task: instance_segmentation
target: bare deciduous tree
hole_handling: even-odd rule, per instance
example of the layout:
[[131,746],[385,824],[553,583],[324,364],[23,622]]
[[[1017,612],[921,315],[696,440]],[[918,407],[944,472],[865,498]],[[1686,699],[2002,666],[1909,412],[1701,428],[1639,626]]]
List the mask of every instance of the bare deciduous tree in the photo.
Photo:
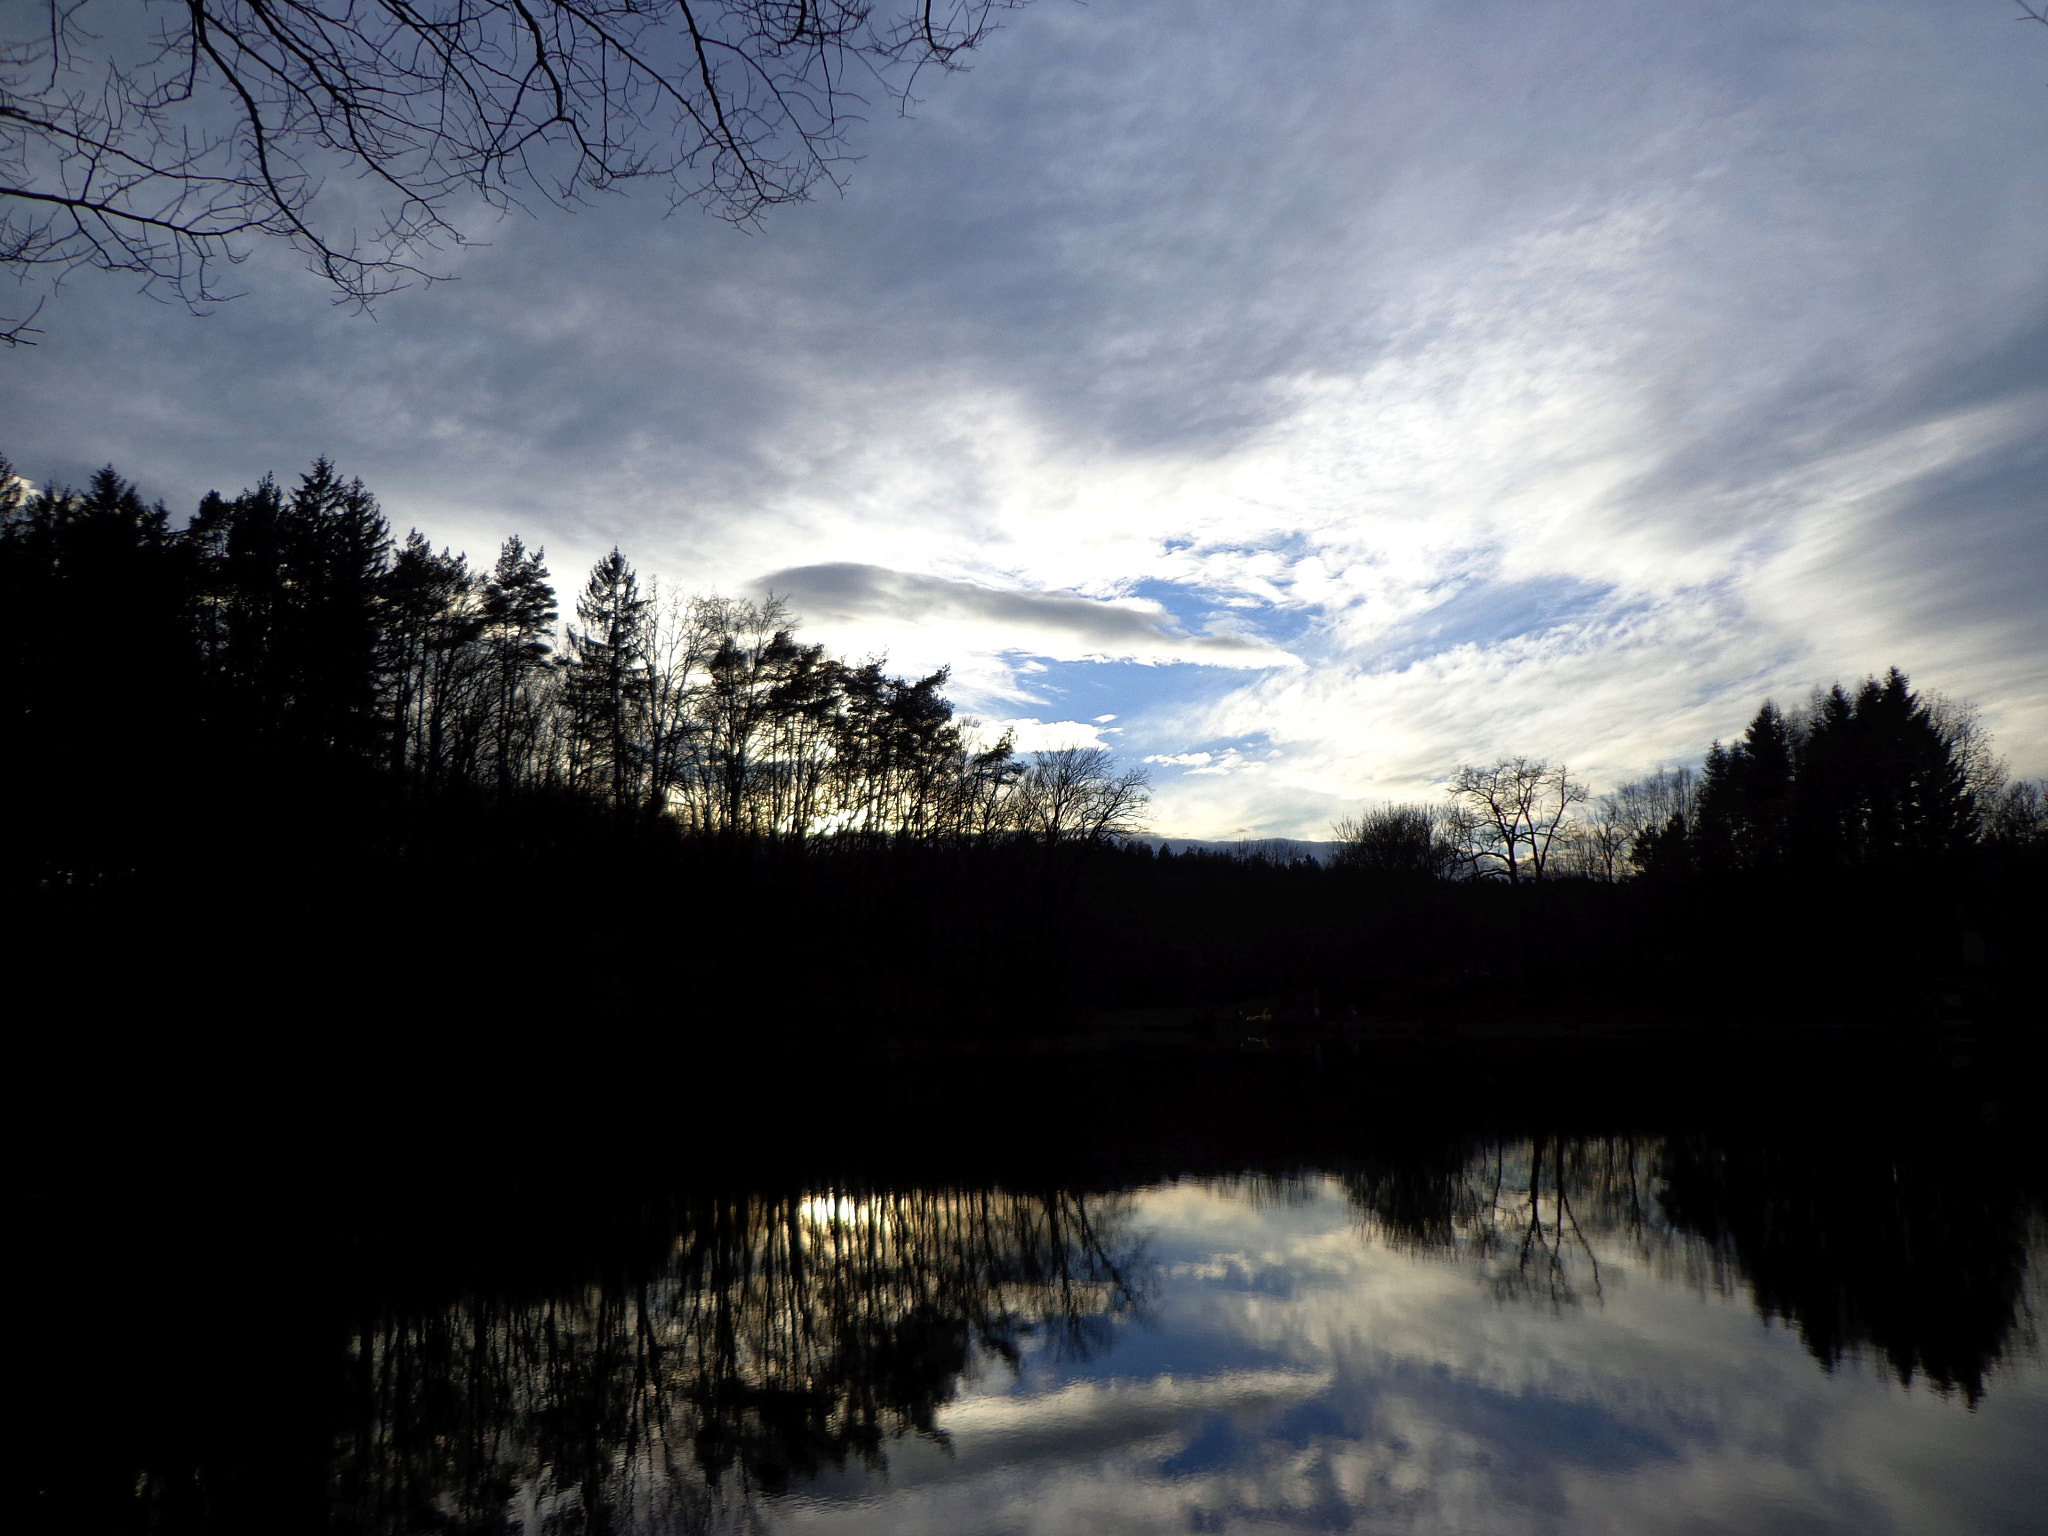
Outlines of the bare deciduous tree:
[[1142,831],[1144,810],[1148,802],[1147,777],[1143,769],[1117,771],[1111,754],[1103,748],[1070,747],[1036,753],[1016,792],[1018,827],[1049,845],[1112,841]]
[[1540,881],[1574,807],[1584,802],[1588,792],[1570,776],[1564,765],[1517,756],[1486,766],[1459,767],[1448,785],[1449,792],[1467,815],[1468,855],[1475,873],[1502,877],[1518,885],[1526,875]]
[[1615,884],[1628,874],[1629,839],[1611,804],[1613,796],[1602,796],[1589,817],[1569,827],[1552,854],[1553,867],[1562,873]]
[[1631,859],[1635,858],[1647,835],[1661,832],[1678,816],[1689,822],[1696,817],[1698,796],[1697,778],[1689,768],[1663,770],[1623,784],[1602,797],[1600,815],[1619,829]]
[[2048,782],[2020,780],[2004,785],[1990,803],[1983,820],[1984,839],[1996,848],[2027,849],[2048,846]]
[[1923,697],[1932,725],[1962,771],[1965,787],[1980,805],[1988,805],[1996,799],[2006,783],[2007,765],[1994,751],[1976,704],[1931,692]]
[[[506,209],[534,197],[560,206],[640,181],[741,224],[836,177],[849,124],[867,107],[866,88],[904,102],[921,68],[955,69],[1013,0],[361,0],[150,0],[118,8],[101,0],[32,0],[0,9],[0,261],[24,277],[88,267],[126,273],[197,309],[223,298],[218,267],[242,260],[253,236],[286,240],[344,299],[363,303],[432,274],[418,264],[425,251],[464,240],[452,219],[466,202]],[[34,311],[0,323],[0,341],[29,341]],[[329,181],[354,184],[350,193],[321,195]]]
[[1423,805],[1387,803],[1333,824],[1332,831],[1338,845],[1332,861],[1339,867],[1383,875],[1434,878],[1449,877],[1459,862],[1460,828],[1449,825],[1447,809]]

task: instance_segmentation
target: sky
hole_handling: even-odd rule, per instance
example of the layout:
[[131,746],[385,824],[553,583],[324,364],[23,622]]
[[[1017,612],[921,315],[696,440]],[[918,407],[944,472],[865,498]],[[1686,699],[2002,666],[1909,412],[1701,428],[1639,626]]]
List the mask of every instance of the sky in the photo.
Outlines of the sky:
[[1758,703],[1899,665],[1922,687],[1975,703],[2013,773],[2048,776],[2048,32],[2004,0],[1811,0],[1656,8],[1610,0],[1362,0],[1354,5],[1042,0],[1012,14],[962,74],[925,77],[907,117],[876,101],[843,186],[742,231],[650,196],[462,222],[476,244],[445,256],[453,280],[387,298],[369,318],[335,306],[287,250],[259,249],[232,276],[242,295],[202,318],[134,294],[132,281],[80,273],[40,316],[41,344],[0,355],[0,446],[31,479],[75,483],[110,461],[178,511],[326,455],[371,485],[392,521],[486,561],[507,534],[543,546],[565,595],[614,543],[669,590],[786,596],[814,640],[910,674],[950,664],[955,704],[1025,746],[1099,743],[1152,772],[1154,829],[1180,837],[1316,837],[1367,802],[1433,797],[1457,765],[1518,753],[1564,761],[1597,789],[1700,754],[1740,730]]

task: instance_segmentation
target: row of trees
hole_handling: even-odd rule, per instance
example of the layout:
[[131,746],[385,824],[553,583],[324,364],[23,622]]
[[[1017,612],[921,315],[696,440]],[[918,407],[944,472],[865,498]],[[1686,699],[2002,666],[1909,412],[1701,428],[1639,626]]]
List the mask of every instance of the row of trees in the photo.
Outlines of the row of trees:
[[2036,782],[2008,782],[1972,709],[1915,693],[1904,673],[1895,668],[1850,690],[1837,683],[1795,717],[1766,700],[1738,741],[1712,744],[1701,772],[1664,769],[1596,797],[1562,764],[1520,756],[1459,768],[1447,782],[1447,804],[1386,804],[1336,824],[1338,864],[1381,874],[1445,879],[1491,878],[1519,884],[1565,874],[1611,882],[1635,876],[1932,866],[1979,846],[2038,847],[2048,844],[2048,796]]
[[[880,661],[847,662],[797,638],[798,622],[783,602],[666,593],[614,549],[591,570],[565,625],[543,552],[510,537],[487,570],[413,532],[395,542],[374,496],[321,459],[288,491],[270,478],[232,498],[210,493],[184,528],[108,468],[84,492],[32,490],[0,461],[0,603],[51,644],[16,651],[11,697],[37,760],[57,770],[196,736],[270,763],[315,761],[378,773],[416,799],[461,796],[494,803],[532,792],[568,792],[628,817],[669,817],[690,834],[1102,841],[1137,829],[1146,798],[1143,773],[1118,770],[1103,751],[1072,749],[1019,756],[1009,736],[987,743],[944,699],[945,670],[912,680],[889,675]],[[130,701],[110,711],[100,684],[124,680]]]
[[[1165,856],[1121,841],[1143,815],[1145,783],[1095,750],[1021,755],[952,713],[942,672],[907,680],[808,644],[780,603],[668,594],[608,553],[570,601],[558,599],[543,553],[509,540],[487,568],[390,529],[369,491],[322,462],[296,482],[208,498],[182,527],[109,469],[76,494],[0,480],[0,595],[18,638],[0,653],[9,784],[26,810],[0,849],[0,887],[27,952],[126,1006],[187,985],[219,1007],[265,1009],[301,993],[394,1019],[465,1016],[472,978],[450,955],[500,953],[511,912],[566,899],[571,919],[550,926],[548,962],[518,973],[538,1017],[589,1003],[671,1020],[660,967],[626,959],[682,952],[722,956],[722,976],[687,1005],[705,1043],[733,1041],[754,977],[775,976],[777,1038],[837,1039],[867,1029],[1015,1035],[1107,1004],[1213,1003],[1284,992],[1324,1005],[1411,1015],[1433,1000],[1491,1008],[1489,991],[1699,1006],[1699,975],[1753,958],[1773,923],[1803,922],[1816,953],[1883,925],[1925,948],[1922,981],[1873,983],[1869,1006],[1914,1012],[1973,954],[2003,988],[2038,921],[2040,800],[2003,788],[1976,732],[1891,677],[1716,750],[1700,775],[1663,774],[1596,798],[1559,766],[1521,759],[1460,772],[1448,807],[1383,807],[1350,827],[1343,863],[1423,881],[1356,880],[1344,868]],[[1808,880],[1766,874],[1736,901],[1716,882],[1620,881],[1636,872],[1899,868],[1906,878],[1842,882],[1817,903]],[[2024,860],[1974,855],[2025,833],[2037,851]],[[1507,888],[1540,879],[1553,887],[1539,914]],[[1760,769],[1782,723],[1790,777]],[[1937,879],[1924,862],[1967,850]]]

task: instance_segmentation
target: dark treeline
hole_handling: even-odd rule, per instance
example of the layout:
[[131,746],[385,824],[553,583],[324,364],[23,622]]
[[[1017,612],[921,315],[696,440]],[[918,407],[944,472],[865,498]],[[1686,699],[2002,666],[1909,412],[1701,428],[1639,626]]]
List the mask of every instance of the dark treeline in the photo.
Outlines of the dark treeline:
[[[1527,1016],[1551,1009],[1598,1019],[1607,1004],[1647,1015],[1738,1024],[1795,1020],[1825,1024],[2018,1018],[2024,969],[2048,927],[2048,800],[2038,782],[2009,782],[1972,710],[1918,693],[1896,668],[1850,689],[1837,684],[1794,715],[1766,701],[1739,740],[1712,745],[1702,771],[1661,771],[1594,798],[1563,766],[1520,756],[1455,772],[1445,805],[1386,804],[1340,824],[1331,868],[1253,856],[1242,870],[1128,868],[1108,908],[1156,925],[1129,952],[1171,951],[1188,997],[1256,993],[1264,975],[1315,979],[1340,1008],[1363,1001],[1379,1017],[1425,1017],[1453,996],[1479,1011]],[[1151,983],[1110,956],[1102,964],[1133,999]]]
[[567,797],[624,821],[661,819],[686,836],[939,842],[1004,833],[1089,838],[1126,831],[1142,797],[1137,779],[1107,776],[1099,760],[1044,754],[1025,764],[1005,740],[978,747],[941,694],[945,672],[909,682],[802,643],[782,602],[664,595],[615,550],[588,574],[565,625],[543,554],[509,538],[487,571],[413,533],[395,542],[374,497],[321,460],[288,492],[271,479],[231,499],[210,493],[181,529],[109,468],[84,492],[31,493],[16,480],[0,500],[6,603],[32,641],[14,653],[11,679],[40,794],[58,813],[42,820],[41,878],[87,882],[123,870],[178,809],[137,782],[198,765],[298,802],[353,778],[411,802]]
[[2025,1048],[2025,973],[2048,926],[2048,807],[2039,784],[2008,781],[1970,710],[1918,694],[1900,671],[1821,693],[1796,717],[1765,702],[1740,740],[1712,746],[1702,772],[1663,771],[1595,798],[1560,765],[1519,757],[1456,771],[1445,805],[1382,805],[1340,824],[1333,861],[1134,854],[1104,859],[1087,894],[1090,922],[1117,934],[1087,961],[1094,991],[1132,1005],[1260,997],[1278,1033],[1312,1040],[1331,1019],[1483,1018],[1593,1022],[1627,1016],[1717,1024],[1971,1024]]
[[391,528],[368,490],[322,460],[296,482],[207,497],[182,525],[109,468],[82,491],[35,491],[0,465],[0,607],[16,621],[7,661],[8,770],[16,804],[3,867],[14,935],[77,1006],[204,1001],[213,1018],[347,1010],[367,1030],[428,1022],[451,1049],[584,1018],[695,1050],[892,1035],[968,1041],[1061,1033],[1096,1008],[1173,1006],[1225,1044],[1366,1022],[1500,1015],[1850,1022],[1999,1014],[2043,919],[2048,832],[2037,786],[2007,786],[1969,712],[1919,696],[1896,670],[1787,714],[1770,704],[1697,775],[1662,773],[1594,800],[1563,768],[1521,757],[1457,772],[1447,808],[1383,806],[1345,825],[1332,863],[1159,853],[1137,844],[1145,783],[1098,751],[1019,754],[954,715],[941,673],[909,680],[808,644],[781,603],[663,592],[614,550],[564,599],[540,552],[509,538],[487,569]]
[[662,593],[614,550],[564,606],[540,552],[510,538],[487,570],[412,533],[397,541],[371,493],[322,460],[288,489],[269,479],[232,498],[210,493],[182,527],[109,468],[82,491],[34,492],[0,464],[0,602],[23,641],[8,650],[9,770],[24,816],[7,842],[5,879],[49,955],[77,965],[77,984],[108,996],[172,989],[239,1003],[369,1004],[385,1020],[451,1007],[494,1016],[478,986],[515,990],[523,1010],[497,1028],[573,1005],[667,1002],[667,1013],[719,1014],[750,991],[790,1029],[809,1015],[914,1019],[966,1013],[999,991],[1024,1008],[1058,1005],[1068,899],[1091,852],[1137,827],[1144,781],[1093,750],[1017,754],[1007,738],[983,744],[943,697],[944,671],[909,681],[802,642],[782,603]]

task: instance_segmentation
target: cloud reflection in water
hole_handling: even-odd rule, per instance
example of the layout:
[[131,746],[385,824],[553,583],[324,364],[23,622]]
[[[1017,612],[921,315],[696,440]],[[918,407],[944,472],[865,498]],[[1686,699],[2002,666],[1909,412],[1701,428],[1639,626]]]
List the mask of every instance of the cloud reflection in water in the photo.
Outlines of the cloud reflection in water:
[[1676,1136],[1461,1144],[1295,1176],[1175,1181],[1127,1193],[831,1190],[794,1198],[729,1197],[688,1210],[666,1259],[551,1298],[473,1296],[438,1310],[365,1319],[351,1351],[360,1419],[336,1447],[337,1529],[649,1532],[1163,1532],[1277,1529],[1473,1533],[2021,1533],[2047,1504],[2048,1379],[2028,1331],[2043,1228],[2028,1185],[1965,1147],[1903,1159],[1882,1147]]
[[[1554,1195],[1529,1199],[1531,1148],[1509,1151],[1500,1209],[1468,1210],[1433,1243],[1361,1210],[1359,1176],[1311,1178],[1278,1192],[1272,1184],[1182,1183],[1139,1192],[1129,1215],[1157,1263],[1158,1287],[1143,1315],[1119,1322],[1116,1347],[1081,1361],[1026,1348],[1018,1374],[986,1373],[937,1418],[947,1447],[907,1444],[892,1454],[886,1478],[851,1474],[767,1503],[771,1530],[867,1532],[1174,1532],[1266,1529],[1484,1533],[2018,1532],[2031,1529],[2048,1491],[2036,1454],[2048,1427],[2048,1382],[2033,1356],[2005,1360],[1976,1409],[1956,1386],[1900,1385],[1878,1352],[1821,1370],[1795,1327],[1760,1321],[1750,1288],[1722,1251],[1663,1222],[1644,1178],[1640,1208],[1584,1186],[1566,1191],[1588,1208],[1564,1213]],[[1531,1235],[1530,1216],[1567,1225],[1559,1253]]]

